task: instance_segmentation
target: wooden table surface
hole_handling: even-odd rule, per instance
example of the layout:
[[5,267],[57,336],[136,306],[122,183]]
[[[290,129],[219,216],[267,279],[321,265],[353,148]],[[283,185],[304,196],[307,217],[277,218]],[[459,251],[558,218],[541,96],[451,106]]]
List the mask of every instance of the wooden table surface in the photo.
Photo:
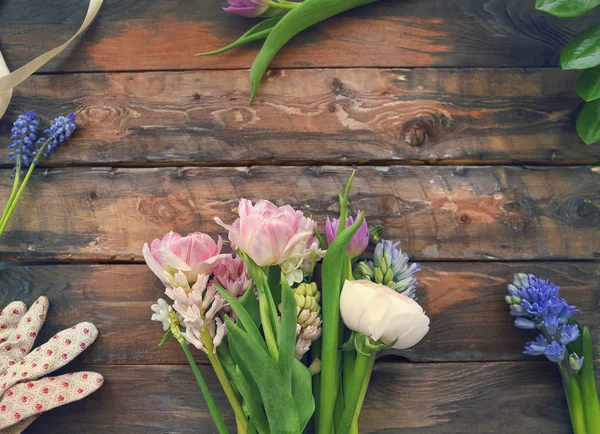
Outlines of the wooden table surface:
[[[506,282],[519,270],[555,280],[570,303],[579,305],[597,343],[600,336],[600,169],[600,146],[584,146],[573,127],[581,102],[573,90],[578,73],[559,70],[559,50],[578,33],[600,19],[600,9],[582,18],[562,20],[534,11],[534,0],[384,0],[322,23],[299,36],[277,56],[254,104],[248,106],[248,73],[257,45],[212,58],[195,58],[193,53],[219,48],[247,30],[249,21],[222,13],[223,0],[106,0],[94,26],[56,61],[17,88],[9,113],[0,122],[3,146],[15,115],[33,108],[44,120],[75,110],[80,130],[35,174],[0,245],[0,305],[19,299],[29,304],[44,293],[52,305],[40,341],[84,319],[98,325],[100,338],[71,368],[98,370],[107,383],[92,397],[44,415],[28,431],[34,433],[112,433],[215,432],[211,420],[182,353],[173,343],[157,348],[163,330],[150,320],[150,306],[162,293],[161,285],[142,262],[141,245],[169,231],[224,233],[211,219],[215,214],[232,221],[238,197],[289,203],[323,221],[333,212],[337,188],[358,167],[352,196],[354,208],[363,210],[423,266],[419,297],[431,319],[431,333],[415,348],[386,357],[377,363],[360,422],[362,432],[395,433],[571,433],[558,372],[550,362],[520,354],[531,334],[513,328],[504,300]],[[11,70],[67,39],[83,20],[86,2],[5,0],[0,5],[0,43]],[[0,198],[9,196],[11,167],[5,152],[0,157]],[[218,391],[215,378],[198,352],[209,386]],[[230,426],[234,423],[223,395],[215,394]]]

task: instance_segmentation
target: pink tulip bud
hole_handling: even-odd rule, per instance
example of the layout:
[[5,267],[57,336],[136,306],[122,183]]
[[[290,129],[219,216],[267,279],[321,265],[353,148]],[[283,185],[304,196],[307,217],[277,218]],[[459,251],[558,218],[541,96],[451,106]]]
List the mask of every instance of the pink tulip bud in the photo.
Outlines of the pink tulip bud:
[[[347,254],[350,259],[357,257],[367,248],[369,241],[369,231],[366,219],[364,219],[358,230],[352,238],[347,249]],[[331,244],[338,234],[339,219],[335,219],[331,220],[327,217],[326,226],[326,235],[328,244]],[[355,218],[349,217],[346,220],[346,228],[350,226],[360,218],[360,211]]]
[[258,266],[278,265],[288,260],[294,252],[294,248],[301,242],[307,242],[313,233],[315,222],[309,218],[305,217],[301,211],[296,211],[289,205],[278,207],[267,200],[259,200],[254,206],[250,200],[241,199],[238,208],[239,218],[230,225],[223,223],[219,218],[215,218],[216,222],[229,231],[228,237],[232,244],[248,255]]

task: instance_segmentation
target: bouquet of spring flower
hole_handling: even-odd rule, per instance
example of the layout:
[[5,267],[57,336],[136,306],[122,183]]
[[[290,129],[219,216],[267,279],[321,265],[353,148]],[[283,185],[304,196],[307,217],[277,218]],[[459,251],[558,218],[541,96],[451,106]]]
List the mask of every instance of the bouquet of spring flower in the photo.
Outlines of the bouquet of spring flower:
[[71,113],[67,116],[60,116],[45,130],[43,136],[38,138],[40,126],[35,112],[31,111],[17,117],[11,130],[11,137],[12,141],[9,146],[9,158],[15,162],[13,186],[0,220],[0,237],[4,232],[10,219],[26,187],[35,168],[42,158],[48,158],[51,152],[62,143],[69,139],[76,128],[75,114]]
[[[357,433],[359,415],[378,351],[388,348],[406,349],[418,343],[429,330],[429,320],[415,299],[417,264],[410,264],[408,256],[398,249],[398,242],[379,240],[370,259],[360,259],[369,242],[370,233],[363,212],[348,218],[348,196],[352,178],[344,191],[340,191],[340,214],[338,219],[327,219],[325,239],[317,230],[315,221],[288,205],[278,207],[265,199],[255,203],[242,199],[238,205],[239,218],[230,225],[214,219],[227,230],[232,253],[222,253],[223,241],[202,233],[194,233],[184,237],[172,232],[143,246],[144,261],[162,282],[169,302],[161,298],[153,307],[152,319],[161,322],[166,333],[161,345],[172,336],[185,352],[220,434],[228,431],[189,349],[190,344],[206,354],[235,414],[238,433],[303,433],[313,422],[317,433]],[[371,237],[380,238],[382,227],[373,227]],[[319,278],[315,268],[322,259]]]
[[533,275],[520,273],[514,276],[513,283],[508,285],[509,294],[505,298],[510,307],[510,314],[516,318],[514,324],[517,328],[539,331],[537,338],[526,344],[524,353],[530,355],[545,355],[548,360],[557,364],[561,375],[573,429],[575,434],[589,434],[600,433],[600,409],[593,367],[593,350],[591,336],[588,327],[582,327],[571,316],[580,311],[574,306],[569,305],[565,299],[558,297],[559,287],[548,281],[542,280]]
[[249,17],[260,17],[267,18],[254,26],[234,42],[218,50],[197,54],[201,56],[218,54],[260,39],[265,41],[250,70],[251,93],[250,102],[254,100],[261,80],[271,61],[280,49],[297,34],[313,25],[350,9],[377,1],[375,0],[304,0],[300,2],[284,0],[228,0],[230,6],[223,9],[229,13]]

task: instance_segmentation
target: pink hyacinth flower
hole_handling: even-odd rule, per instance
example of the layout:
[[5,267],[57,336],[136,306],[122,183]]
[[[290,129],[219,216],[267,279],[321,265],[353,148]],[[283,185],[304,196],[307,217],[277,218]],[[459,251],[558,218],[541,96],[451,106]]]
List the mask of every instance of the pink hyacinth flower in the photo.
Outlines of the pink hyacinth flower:
[[219,218],[215,218],[216,222],[229,231],[228,237],[232,244],[248,255],[260,267],[280,264],[289,259],[298,243],[306,241],[312,236],[315,225],[314,221],[304,216],[301,211],[296,211],[289,205],[278,207],[269,201],[261,200],[254,205],[249,200],[241,199],[238,208],[239,218],[230,225],[223,223]]
[[[347,249],[347,254],[350,259],[357,257],[367,248],[369,240],[369,229],[365,218],[358,230],[352,238]],[[330,220],[328,216],[326,223],[326,237],[329,245],[331,244],[338,234],[339,219]],[[350,226],[361,217],[360,211],[357,215],[356,219],[349,217],[346,220],[346,228]]]
[[235,297],[237,298],[241,297],[248,288],[250,284],[251,280],[247,272],[245,262],[240,258],[234,258],[230,257],[219,260],[213,270],[214,283],[220,285]]
[[216,243],[209,235],[202,233],[192,233],[183,238],[179,233],[170,232],[161,239],[154,239],[149,247],[147,243],[143,245],[143,256],[148,266],[161,280],[165,285],[169,285],[164,272],[172,274],[172,269],[182,271],[190,284],[194,283],[197,279],[199,274],[210,274],[217,260],[231,256],[227,254],[220,254],[223,242],[220,236]]

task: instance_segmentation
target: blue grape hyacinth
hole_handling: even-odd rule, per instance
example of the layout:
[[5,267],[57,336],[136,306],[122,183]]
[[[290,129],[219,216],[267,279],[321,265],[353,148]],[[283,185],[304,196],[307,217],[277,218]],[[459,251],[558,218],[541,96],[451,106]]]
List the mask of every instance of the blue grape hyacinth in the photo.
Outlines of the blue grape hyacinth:
[[418,283],[415,274],[421,269],[418,263],[409,263],[409,256],[403,252],[398,248],[400,241],[395,242],[388,240],[382,240],[376,244],[372,261],[361,261],[355,266],[354,274],[357,279],[366,279],[389,287],[399,293],[414,299],[416,298],[415,294]]
[[[535,276],[521,273],[515,275],[512,283],[507,286],[509,294],[504,298],[510,306],[510,314],[515,317],[514,326],[523,329],[539,330],[540,334],[534,340],[527,343],[525,347],[524,353],[530,355],[545,355],[550,361],[561,364],[568,356],[567,345],[577,339],[580,334],[578,326],[574,324],[568,324],[569,320],[573,314],[580,311],[567,303],[565,299],[558,298],[559,287],[546,280],[539,279]],[[570,354],[568,362],[569,366],[576,372],[575,368],[583,365],[583,357],[579,358],[576,354]]]
[[26,166],[30,165],[31,158],[35,155],[36,147],[36,141],[39,130],[39,122],[36,113],[32,111],[30,111],[23,115],[19,115],[11,130],[11,137],[12,141],[9,146],[9,149],[13,150],[8,155],[11,161],[16,161],[16,164],[19,164],[19,160]]
[[[23,115],[19,115],[11,130],[11,138],[9,158],[15,162],[12,191],[4,207],[0,220],[0,237],[4,232],[22,195],[41,156],[48,157],[56,147],[71,137],[76,128],[75,117],[74,113],[56,118],[49,128],[44,131],[44,137],[38,138],[39,130],[39,123],[35,112],[30,111]],[[21,177],[24,168],[27,168],[25,176]]]

